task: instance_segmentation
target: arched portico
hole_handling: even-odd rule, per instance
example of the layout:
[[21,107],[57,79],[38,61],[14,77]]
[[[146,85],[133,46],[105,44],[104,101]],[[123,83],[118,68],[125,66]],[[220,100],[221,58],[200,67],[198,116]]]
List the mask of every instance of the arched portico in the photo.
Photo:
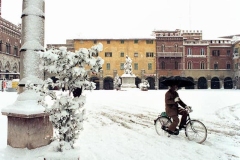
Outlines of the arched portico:
[[103,88],[106,90],[113,90],[114,89],[113,84],[113,78],[111,77],[106,77],[105,79],[104,77],[103,84]]
[[197,88],[200,89],[207,89],[208,85],[207,84],[207,79],[204,77],[200,77],[198,80],[197,84]]
[[140,82],[141,84],[141,79],[138,77],[136,77],[135,80],[135,84],[138,89],[139,87]]
[[149,89],[155,89],[155,79],[152,77],[147,77],[146,79],[149,83],[150,86]]
[[211,80],[211,89],[220,89],[220,81],[218,77],[213,77]]
[[99,78],[97,77],[92,77],[91,76],[90,81],[95,83],[96,87],[95,90],[99,90],[100,88],[99,82]]
[[224,80],[224,89],[232,89],[233,87],[233,82],[232,78],[228,77],[227,76]]
[[[191,86],[185,87],[185,89],[194,89],[195,85]],[[186,77],[189,79],[194,83],[194,79],[191,77]]]
[[159,85],[158,83],[159,89],[168,89],[168,86],[163,85],[161,82],[167,78],[165,77],[160,77],[158,80]]

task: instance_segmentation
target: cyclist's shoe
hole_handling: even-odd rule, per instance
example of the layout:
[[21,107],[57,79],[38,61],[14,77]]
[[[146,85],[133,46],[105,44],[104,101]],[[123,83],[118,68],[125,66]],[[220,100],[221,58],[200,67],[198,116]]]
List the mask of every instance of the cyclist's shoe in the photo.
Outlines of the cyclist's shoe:
[[175,131],[167,130],[166,131],[171,135],[178,135],[179,134],[179,130],[177,128]]
[[168,128],[169,127],[163,126],[161,128],[166,131]]
[[179,130],[187,128],[186,127],[186,125],[180,125],[179,128]]

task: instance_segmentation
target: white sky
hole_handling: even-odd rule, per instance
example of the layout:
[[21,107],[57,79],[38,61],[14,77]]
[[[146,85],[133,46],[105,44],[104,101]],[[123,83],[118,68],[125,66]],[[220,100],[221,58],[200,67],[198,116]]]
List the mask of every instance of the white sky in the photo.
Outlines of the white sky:
[[[194,111],[190,114],[192,119],[197,119],[204,123],[208,130],[208,135],[206,141],[200,144],[188,140],[185,135],[184,131],[180,131],[179,135],[168,138],[166,134],[157,135],[153,121],[157,118],[158,114],[164,111],[164,96],[167,90],[157,90],[141,91],[138,89],[127,90],[129,91],[102,90],[86,91],[86,102],[85,106],[87,113],[87,120],[84,121],[84,128],[75,144],[76,150],[82,160],[177,160],[240,160],[240,101],[239,96],[240,90],[212,89],[196,90],[178,90],[180,97],[187,105],[191,105]],[[0,160],[43,160],[43,156],[56,156],[55,159],[61,155],[55,155],[51,150],[51,145],[33,150],[19,149],[7,147],[7,116],[0,114],[0,124],[1,128],[0,137]],[[16,100],[17,92],[0,92],[0,110],[10,105]],[[68,157],[73,156],[73,153],[64,152],[63,154]],[[27,101],[34,107],[34,103]],[[63,93],[68,94],[68,92]]]
[[[239,18],[239,0],[166,0],[143,0],[139,1],[135,0],[83,0],[70,0],[66,1],[60,0],[45,0],[45,28],[45,44],[54,43],[65,43],[66,39],[77,38],[88,38],[86,37],[105,38],[110,37],[112,38],[121,36],[126,37],[131,37],[135,35],[143,37],[148,37],[154,29],[161,30],[173,30],[177,29],[188,30],[202,30],[204,39],[214,38],[229,35],[239,34],[240,23]],[[16,24],[21,23],[22,0],[2,0],[2,17]]]

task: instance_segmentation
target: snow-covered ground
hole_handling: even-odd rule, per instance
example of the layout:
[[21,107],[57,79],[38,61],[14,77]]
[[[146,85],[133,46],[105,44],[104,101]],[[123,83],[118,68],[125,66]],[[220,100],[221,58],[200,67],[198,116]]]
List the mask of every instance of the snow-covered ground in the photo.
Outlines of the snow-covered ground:
[[[181,131],[179,135],[170,137],[158,135],[155,130],[154,121],[160,112],[164,111],[164,95],[167,90],[158,90],[140,91],[138,88],[125,91],[105,90],[86,91],[87,101],[85,106],[87,110],[87,119],[84,123],[84,129],[79,139],[75,145],[77,149],[80,149],[79,154],[81,160],[156,160],[163,159],[174,160],[178,159],[185,160],[240,160],[240,97],[240,90],[180,90],[178,91],[181,98],[186,104],[193,107],[193,111],[191,114],[191,119],[197,119],[203,122],[208,130],[208,135],[207,139],[202,145],[188,140],[185,136],[184,131]],[[31,150],[23,149],[17,149],[7,146],[7,117],[0,114],[0,123],[1,127],[0,138],[0,160],[18,160],[43,159],[44,155],[50,154],[47,147],[42,147],[38,149]],[[0,109],[12,104],[17,98],[17,93],[7,92],[0,92]]]

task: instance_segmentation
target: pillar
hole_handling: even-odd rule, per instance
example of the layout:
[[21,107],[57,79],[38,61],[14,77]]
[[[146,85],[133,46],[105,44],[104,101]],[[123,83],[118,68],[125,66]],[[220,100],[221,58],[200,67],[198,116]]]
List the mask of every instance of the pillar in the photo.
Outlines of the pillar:
[[25,85],[27,81],[31,81],[31,83],[37,84],[41,84],[43,81],[43,71],[39,71],[39,57],[36,51],[44,51],[44,23],[45,17],[44,10],[45,0],[23,0],[22,9],[22,30],[20,56],[20,64],[21,62],[20,71],[19,95],[15,103],[2,109],[2,114],[8,116],[8,125],[7,144],[14,148],[24,148],[33,149],[47,145],[48,145],[53,134],[53,128],[48,115],[44,111],[44,107],[38,104],[37,101],[40,95],[34,91],[25,89]]

